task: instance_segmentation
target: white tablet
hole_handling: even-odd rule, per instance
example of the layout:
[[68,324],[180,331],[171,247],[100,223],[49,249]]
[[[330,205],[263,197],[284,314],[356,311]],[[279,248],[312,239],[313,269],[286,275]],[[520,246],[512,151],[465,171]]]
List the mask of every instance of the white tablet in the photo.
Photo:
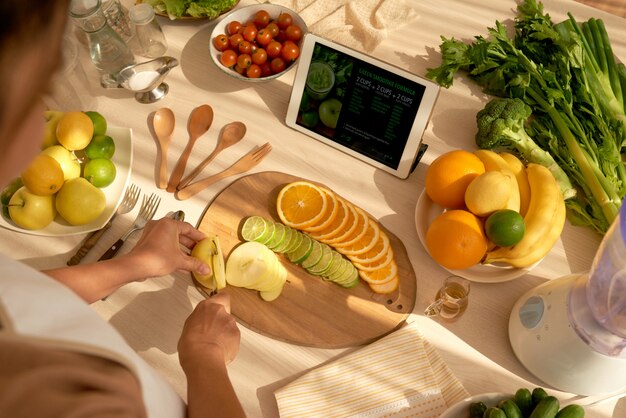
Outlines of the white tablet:
[[293,128],[374,166],[402,178],[408,177],[420,150],[421,140],[439,91],[437,84],[389,64],[312,34],[307,34],[304,38],[285,123]]

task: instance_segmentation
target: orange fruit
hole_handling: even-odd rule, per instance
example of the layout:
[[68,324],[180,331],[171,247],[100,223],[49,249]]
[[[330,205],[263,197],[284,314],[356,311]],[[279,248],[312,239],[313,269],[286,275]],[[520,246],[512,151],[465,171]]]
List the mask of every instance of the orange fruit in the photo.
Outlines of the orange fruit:
[[35,158],[21,175],[23,183],[33,194],[44,196],[54,194],[61,189],[64,183],[64,174],[60,164],[52,156],[45,154],[38,154]]
[[335,236],[345,230],[345,229],[348,224],[349,216],[348,218],[349,210],[342,198],[336,197],[337,214],[331,223],[324,229],[317,231],[307,231],[310,236],[318,241],[325,242],[325,240]]
[[345,224],[342,228],[337,230],[330,233],[328,237],[324,237],[322,241],[328,244],[333,246],[338,243],[346,241],[350,236],[354,235],[357,228],[362,227],[363,224],[359,225],[360,216],[357,212],[354,206],[349,201],[344,201],[346,209],[346,214],[347,220]]
[[336,246],[337,251],[347,256],[350,255],[355,255],[364,254],[376,246],[380,235],[381,230],[380,229],[376,222],[369,218],[368,219],[368,225],[365,234],[357,241],[349,245],[344,245]]
[[324,214],[318,222],[311,226],[302,229],[306,232],[316,232],[321,231],[330,226],[336,217],[339,210],[339,204],[333,192],[332,192],[320,187],[321,191],[326,194],[327,202],[327,206]]
[[437,204],[445,208],[452,209],[459,209],[464,208],[464,201],[465,191],[471,181],[479,175],[485,172],[485,167],[481,160],[473,153],[463,150],[456,150],[443,154],[435,159],[427,169],[425,183],[425,190],[430,199]]
[[428,252],[435,261],[446,268],[455,270],[468,268],[480,262],[487,250],[488,243],[481,220],[469,211],[461,210],[450,210],[441,214],[429,225],[425,239]]
[[330,244],[336,248],[347,247],[354,244],[358,241],[368,232],[369,222],[369,217],[363,210],[356,206],[352,205],[356,213],[356,222],[355,220],[356,228],[351,231],[351,234],[344,235],[340,241],[339,237],[335,240],[330,240],[333,242]]
[[304,181],[290,183],[283,187],[279,193],[276,206],[279,217],[284,224],[293,228],[302,229],[312,226],[321,221],[325,214],[327,209],[328,203],[327,193],[317,186],[311,183]]
[[363,271],[359,270],[359,276],[365,281],[369,284],[378,284],[378,285],[386,283],[392,280],[397,277],[398,270],[396,262],[392,261],[388,265],[374,271],[370,272]]
[[399,286],[399,279],[397,275],[391,280],[381,284],[376,284],[370,283],[369,285],[372,290],[376,293],[382,294],[386,294],[394,292]]

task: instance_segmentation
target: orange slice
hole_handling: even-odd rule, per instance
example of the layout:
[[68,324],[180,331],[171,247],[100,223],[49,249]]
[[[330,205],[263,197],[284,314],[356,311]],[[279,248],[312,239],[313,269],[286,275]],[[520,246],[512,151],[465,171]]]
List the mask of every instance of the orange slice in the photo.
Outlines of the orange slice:
[[322,230],[313,232],[308,232],[311,237],[317,240],[322,242],[335,236],[343,232],[348,225],[349,217],[350,212],[342,198],[336,197],[337,207],[337,213],[334,219],[327,227]]
[[356,261],[351,260],[354,266],[359,270],[370,272],[380,269],[390,264],[394,259],[394,255],[391,245],[383,255],[384,257],[372,262],[364,263]]
[[345,200],[344,202],[346,209],[346,214],[347,220],[343,228],[332,232],[329,236],[319,240],[333,246],[338,243],[342,242],[346,240],[353,235],[359,226],[359,215],[356,211],[354,206]]
[[386,266],[371,272],[359,270],[359,276],[365,281],[370,284],[377,284],[379,285],[387,282],[391,280],[395,277],[397,277],[397,265],[395,261],[393,261]]
[[357,241],[349,245],[341,245],[336,247],[337,251],[347,256],[352,255],[364,254],[373,248],[377,244],[380,233],[380,229],[376,221],[375,221],[367,217],[368,223],[365,234]]
[[381,230],[377,241],[373,248],[363,253],[353,254],[347,255],[347,258],[355,264],[371,267],[377,265],[381,267],[387,264],[393,257],[393,252],[387,234]]
[[353,207],[356,213],[356,228],[352,232],[352,233],[345,236],[339,241],[339,236],[336,240],[332,240],[331,245],[337,248],[344,247],[348,247],[354,244],[358,241],[367,233],[368,229],[369,222],[369,218],[365,212],[361,209],[346,202]]
[[339,209],[339,204],[333,192],[320,187],[321,191],[326,194],[327,206],[324,215],[319,222],[311,226],[302,229],[306,232],[316,232],[321,231],[330,226],[336,217],[338,213]]
[[328,204],[327,195],[317,186],[311,183],[304,181],[299,181],[290,183],[283,187],[279,193],[276,205],[278,214],[281,220],[284,224],[297,229],[301,229],[312,226],[321,221],[326,212]]
[[394,292],[399,286],[399,279],[397,275],[389,281],[381,284],[369,284],[370,288],[376,293],[382,294],[386,294]]

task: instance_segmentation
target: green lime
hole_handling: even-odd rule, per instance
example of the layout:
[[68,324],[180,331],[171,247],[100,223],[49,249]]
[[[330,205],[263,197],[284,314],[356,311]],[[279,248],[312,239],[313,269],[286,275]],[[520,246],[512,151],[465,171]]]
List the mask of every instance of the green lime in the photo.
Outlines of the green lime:
[[295,230],[287,226],[283,225],[284,231],[284,237],[282,243],[272,250],[278,253],[285,253],[287,249],[288,249],[291,242],[293,236],[296,232]]
[[287,228],[283,224],[278,222],[274,222],[274,226],[275,230],[274,234],[271,240],[265,244],[272,250],[274,250],[279,247],[283,243],[285,236],[285,228]]
[[105,135],[95,135],[90,142],[84,150],[86,156],[91,159],[99,159],[97,158],[111,159],[115,152],[115,143],[112,137]]
[[308,257],[301,263],[302,267],[307,270],[317,265],[321,259],[323,255],[323,248],[321,243],[313,239],[313,246],[311,251]]
[[319,114],[317,110],[310,110],[312,111],[307,111],[302,114],[302,121],[305,126],[310,128],[314,127],[318,124],[319,120]]
[[515,245],[523,238],[525,231],[525,223],[523,218],[517,211],[506,209],[504,210],[499,210],[490,215],[485,222],[485,233],[491,242],[501,247],[507,247]]
[[346,276],[353,266],[351,262],[346,259],[342,257],[339,263],[338,268],[331,273],[327,277],[329,281],[336,282],[340,280],[345,276]]
[[103,115],[98,112],[94,111],[85,111],[84,113],[91,119],[94,127],[94,135],[105,135],[107,131],[107,122]]
[[322,254],[318,262],[314,265],[306,269],[308,272],[314,275],[319,276],[323,275],[330,267],[333,261],[333,250],[329,246],[325,244],[321,244],[322,248]]
[[267,226],[265,231],[257,240],[257,242],[261,243],[265,245],[266,245],[273,239],[276,228],[275,227],[275,223],[272,221],[266,220],[267,222],[266,226]]
[[115,180],[116,174],[116,168],[112,161],[108,159],[94,159],[87,162],[84,168],[83,177],[95,186],[101,188],[108,186]]
[[300,244],[303,240],[303,236],[304,234],[299,231],[292,228],[288,228],[291,229],[292,233],[290,240],[287,246],[283,251],[284,253],[288,253],[294,251]]
[[264,234],[267,228],[267,221],[263,217],[259,216],[252,216],[247,218],[242,227],[242,236],[245,241],[258,241],[260,237]]
[[342,265],[343,256],[339,253],[338,252],[333,250],[332,253],[332,259],[330,264],[327,270],[321,274],[323,277],[327,278],[330,276],[334,275],[335,273]]
[[291,252],[287,253],[287,255],[290,261],[296,264],[300,264],[302,262],[308,257],[312,250],[314,240],[309,237],[305,234],[301,234],[303,237],[303,239],[296,249]]

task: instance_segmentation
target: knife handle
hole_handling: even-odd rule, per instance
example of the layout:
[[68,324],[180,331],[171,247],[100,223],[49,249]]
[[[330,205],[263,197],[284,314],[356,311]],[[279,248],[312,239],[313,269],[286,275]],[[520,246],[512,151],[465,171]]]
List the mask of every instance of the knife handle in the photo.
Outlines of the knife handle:
[[84,257],[95,245],[107,230],[111,227],[112,223],[112,219],[105,224],[101,229],[91,232],[86,238],[81,246],[70,260],[68,260],[67,265],[70,266],[78,264]]
[[107,260],[113,258],[122,246],[124,243],[124,239],[120,238],[97,260],[100,261]]

